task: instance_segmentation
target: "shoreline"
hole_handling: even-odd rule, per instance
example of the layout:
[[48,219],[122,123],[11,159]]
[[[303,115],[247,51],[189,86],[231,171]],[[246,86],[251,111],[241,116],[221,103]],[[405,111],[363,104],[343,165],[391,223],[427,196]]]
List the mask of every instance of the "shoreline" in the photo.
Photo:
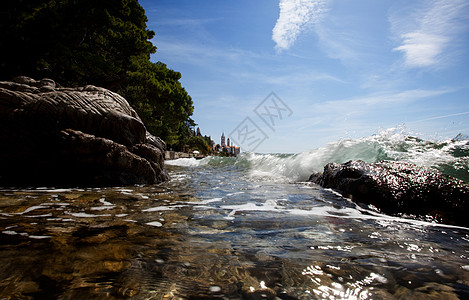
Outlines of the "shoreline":
[[168,149],[165,153],[164,159],[167,160],[173,160],[181,158],[189,158],[202,159],[208,156],[201,154],[189,153],[173,151],[168,151]]

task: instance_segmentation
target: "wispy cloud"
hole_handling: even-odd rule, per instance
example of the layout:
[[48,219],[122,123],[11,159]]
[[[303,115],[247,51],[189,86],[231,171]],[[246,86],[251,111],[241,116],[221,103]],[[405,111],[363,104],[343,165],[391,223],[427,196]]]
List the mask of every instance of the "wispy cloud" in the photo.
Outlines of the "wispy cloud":
[[197,41],[184,41],[179,39],[169,38],[160,38],[154,43],[158,45],[157,53],[152,57],[158,60],[160,54],[165,55],[171,59],[168,60],[173,60],[185,63],[206,67],[211,66],[217,68],[223,63],[237,63],[243,61],[249,61],[261,57],[261,55],[252,51],[235,48],[221,48],[215,44],[211,43],[197,43]]
[[427,121],[431,121],[439,119],[449,118],[457,116],[468,115],[469,113],[469,111],[464,112],[451,114],[449,114],[441,115],[427,118],[414,121],[407,123],[415,123]]
[[303,68],[299,68],[295,71],[283,70],[277,74],[268,69],[266,72],[248,72],[239,74],[237,75],[245,78],[269,84],[275,86],[302,87],[313,84],[314,82],[323,81],[331,81],[339,83],[348,83],[341,78],[325,73],[319,73],[313,70],[307,70]]
[[280,0],[279,6],[280,8],[280,13],[275,26],[272,31],[272,38],[276,45],[276,49],[280,51],[289,49],[296,40],[298,36],[308,24],[313,24],[320,21],[326,9],[326,0]]
[[163,18],[152,22],[148,22],[149,27],[150,26],[176,26],[193,27],[197,27],[198,30],[201,26],[215,22],[218,22],[222,20],[222,18],[208,18],[204,19],[186,18]]
[[400,41],[400,45],[392,50],[403,52],[405,60],[405,65],[409,67],[425,67],[437,65],[441,61],[441,57],[463,27],[467,25],[467,9],[469,2],[463,0],[445,1],[447,0],[425,1],[425,7],[420,8],[413,14],[405,19],[399,16],[391,18],[391,22],[398,35]]
[[431,90],[416,89],[397,92],[385,92],[357,98],[324,102],[319,104],[315,108],[319,111],[332,111],[336,113],[341,111],[349,114],[356,113],[362,114],[368,112],[371,108],[378,107],[382,107],[386,105],[393,105],[412,102],[424,99],[438,96],[453,92],[454,92],[454,89],[447,88],[449,89]]

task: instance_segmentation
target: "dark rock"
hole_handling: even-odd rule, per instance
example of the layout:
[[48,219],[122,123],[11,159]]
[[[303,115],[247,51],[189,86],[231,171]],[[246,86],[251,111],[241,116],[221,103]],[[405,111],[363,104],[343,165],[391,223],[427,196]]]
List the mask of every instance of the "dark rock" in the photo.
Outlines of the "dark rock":
[[168,176],[164,168],[164,157],[165,143],[160,139],[149,134],[137,114],[123,97],[106,89],[93,86],[74,88],[56,88],[55,82],[49,79],[37,81],[27,77],[19,77],[10,82],[0,82],[0,185],[90,185],[94,186],[111,185],[150,184],[167,180]]
[[322,174],[312,174],[310,180],[326,188],[332,188],[340,191],[345,196],[360,204],[373,205],[381,211],[388,214],[399,215],[430,216],[439,221],[449,224],[469,226],[469,219],[467,215],[469,207],[469,186],[464,182],[441,173],[432,169],[408,163],[392,161],[385,161],[368,164],[362,161],[350,161],[343,164],[330,163],[326,165]]

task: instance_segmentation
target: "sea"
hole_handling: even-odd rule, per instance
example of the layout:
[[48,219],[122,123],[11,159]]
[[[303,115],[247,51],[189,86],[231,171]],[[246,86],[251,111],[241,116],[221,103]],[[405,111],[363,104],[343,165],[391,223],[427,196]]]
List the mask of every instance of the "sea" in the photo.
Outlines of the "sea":
[[167,161],[166,167],[171,177],[170,181],[155,185],[102,188],[62,188],[48,187],[0,188],[0,299],[469,299],[469,229],[434,222],[430,219],[384,215],[372,207],[361,207],[332,189],[326,189],[307,181],[310,175],[321,171],[328,162],[343,163],[354,158],[370,162],[384,160],[404,161],[430,167],[469,183],[469,142],[466,136],[443,140],[424,140],[397,130],[388,130],[365,138],[340,140],[312,150],[295,154],[267,154],[243,153],[237,157],[208,157],[198,160],[192,158]]

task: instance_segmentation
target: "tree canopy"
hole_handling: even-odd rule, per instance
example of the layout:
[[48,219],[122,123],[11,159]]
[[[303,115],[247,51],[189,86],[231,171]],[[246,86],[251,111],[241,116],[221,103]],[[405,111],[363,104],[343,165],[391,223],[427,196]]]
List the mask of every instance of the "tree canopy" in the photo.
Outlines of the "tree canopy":
[[150,41],[156,33],[147,29],[145,11],[136,0],[16,0],[3,3],[0,13],[0,46],[3,53],[0,57],[0,80],[9,80],[16,76],[23,75],[35,78],[50,78],[64,86],[81,86],[89,84],[104,87],[123,95],[137,111],[150,132],[161,137],[170,145],[180,145],[185,137],[181,136],[195,123],[189,118],[193,112],[193,101],[180,82],[181,74],[169,69],[162,62],[152,63],[149,56],[157,50]]
[[191,150],[196,150],[205,155],[212,153],[212,148],[207,142],[204,138],[197,136],[191,136],[187,141],[187,145],[190,149]]

